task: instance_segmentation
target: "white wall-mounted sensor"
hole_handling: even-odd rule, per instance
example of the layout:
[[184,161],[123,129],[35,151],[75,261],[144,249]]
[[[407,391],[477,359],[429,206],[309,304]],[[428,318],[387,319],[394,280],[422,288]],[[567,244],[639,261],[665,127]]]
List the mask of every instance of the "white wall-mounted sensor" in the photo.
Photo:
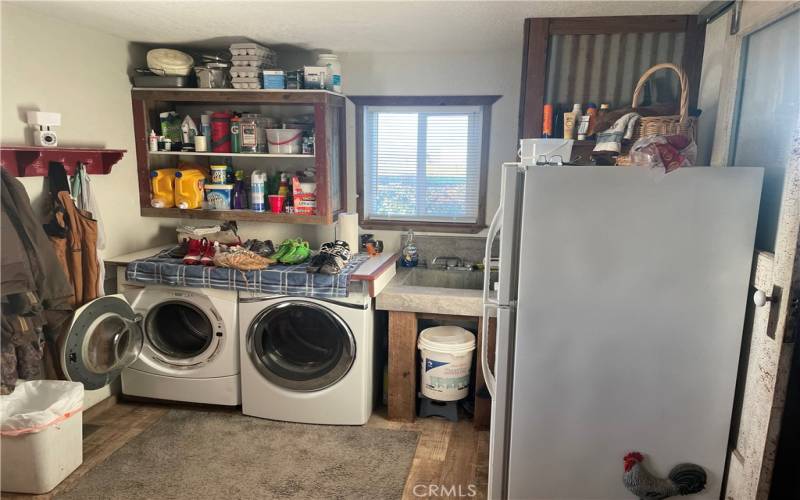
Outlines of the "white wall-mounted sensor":
[[35,146],[55,147],[58,143],[57,136],[54,130],[51,130],[52,127],[61,125],[61,114],[53,112],[27,111],[27,121],[30,127],[34,127],[33,136],[33,141]]

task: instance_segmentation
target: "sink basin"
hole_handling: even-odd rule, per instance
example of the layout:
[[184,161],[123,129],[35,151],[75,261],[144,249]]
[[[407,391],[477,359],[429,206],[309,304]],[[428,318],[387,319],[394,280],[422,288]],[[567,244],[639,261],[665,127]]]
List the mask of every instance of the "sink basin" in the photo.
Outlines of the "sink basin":
[[[482,290],[483,286],[483,271],[473,271],[451,270],[420,268],[413,268],[409,273],[408,277],[402,284],[410,286],[476,290]],[[492,273],[492,280],[496,282],[496,273]]]
[[[476,317],[480,317],[484,312],[482,290],[484,271],[419,267],[411,268],[400,267],[392,281],[376,298],[376,308],[382,310]],[[497,271],[492,271],[490,278],[493,283],[497,281]]]

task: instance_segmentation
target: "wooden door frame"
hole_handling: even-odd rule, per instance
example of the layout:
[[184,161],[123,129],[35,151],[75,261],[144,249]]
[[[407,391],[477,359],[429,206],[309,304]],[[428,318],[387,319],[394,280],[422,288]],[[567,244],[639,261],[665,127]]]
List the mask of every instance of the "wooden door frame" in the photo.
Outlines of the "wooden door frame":
[[[762,290],[771,300],[763,307],[757,308],[749,301],[744,343],[731,434],[731,441],[724,482],[726,499],[737,500],[747,498],[766,500],[769,495],[794,346],[794,335],[800,313],[800,252],[798,248],[798,233],[800,229],[800,122],[794,130],[793,144],[786,164],[779,219],[774,253],[759,250],[755,252],[751,291]],[[722,75],[711,162],[712,166],[723,167],[732,163],[732,144],[742,84],[742,55],[748,36],[800,9],[800,2],[770,3],[745,1],[738,4],[738,31],[725,37],[722,67],[727,69]]]
[[550,35],[569,34],[573,35],[657,32],[681,32],[687,34],[681,64],[686,72],[690,83],[690,107],[697,106],[706,25],[696,15],[656,15],[654,16],[619,16],[597,17],[555,18],[526,18],[524,26],[524,37],[518,131],[520,138],[540,137],[542,133],[542,119],[547,77],[547,56]]

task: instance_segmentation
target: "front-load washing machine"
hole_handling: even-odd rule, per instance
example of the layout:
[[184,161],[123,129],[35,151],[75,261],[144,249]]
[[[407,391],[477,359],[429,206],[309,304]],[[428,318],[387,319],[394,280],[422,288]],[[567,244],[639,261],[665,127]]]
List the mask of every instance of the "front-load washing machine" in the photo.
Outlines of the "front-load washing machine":
[[84,383],[85,389],[99,389],[121,376],[123,394],[167,400],[236,406],[241,403],[238,323],[237,318],[237,291],[170,287],[155,285],[140,286],[126,285],[123,293],[98,298],[82,306],[75,312],[69,331],[62,339],[60,348],[62,370],[68,379]]
[[359,425],[367,423],[373,407],[374,343],[373,313],[370,296],[360,293],[352,293],[346,298],[326,299],[291,296],[257,295],[241,292],[239,306],[242,370],[242,408],[244,414],[268,419],[317,424]]

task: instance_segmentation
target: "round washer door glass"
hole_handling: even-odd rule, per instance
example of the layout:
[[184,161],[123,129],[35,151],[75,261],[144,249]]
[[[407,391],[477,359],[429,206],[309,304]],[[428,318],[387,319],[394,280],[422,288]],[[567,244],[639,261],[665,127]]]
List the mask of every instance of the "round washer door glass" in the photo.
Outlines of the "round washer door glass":
[[122,295],[111,295],[96,299],[81,307],[75,312],[71,326],[64,339],[61,361],[62,369],[70,380],[83,383],[86,389],[98,389],[113,381],[123,369],[136,361],[143,347],[144,336],[140,326],[138,317]]
[[333,385],[348,373],[355,358],[355,340],[349,327],[341,318],[330,310],[315,303],[300,301],[287,301],[268,308],[255,318],[248,333],[247,347],[252,361],[261,373],[270,381],[284,388],[300,391],[317,391]]

